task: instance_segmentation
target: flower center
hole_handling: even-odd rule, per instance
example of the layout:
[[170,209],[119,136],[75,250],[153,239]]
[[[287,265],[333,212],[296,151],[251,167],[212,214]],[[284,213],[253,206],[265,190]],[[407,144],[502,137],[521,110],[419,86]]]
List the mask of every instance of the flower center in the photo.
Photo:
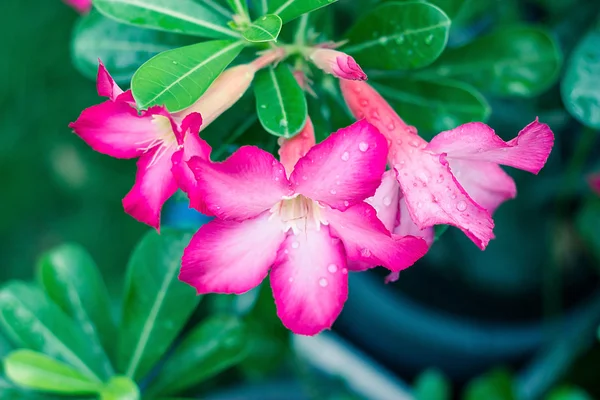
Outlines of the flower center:
[[161,146],[155,152],[149,165],[149,167],[157,163],[165,154],[169,153],[173,148],[179,146],[169,118],[161,115],[154,115],[152,118],[152,122],[155,128],[155,137],[146,143],[144,143],[144,152],[147,152],[157,146]]
[[283,231],[286,232],[291,229],[296,236],[301,232],[305,232],[310,228],[320,229],[320,224],[329,225],[324,219],[320,210],[324,207],[314,201],[301,195],[297,195],[291,198],[284,199],[278,203],[270,210],[272,214],[270,218],[279,218],[283,225]]

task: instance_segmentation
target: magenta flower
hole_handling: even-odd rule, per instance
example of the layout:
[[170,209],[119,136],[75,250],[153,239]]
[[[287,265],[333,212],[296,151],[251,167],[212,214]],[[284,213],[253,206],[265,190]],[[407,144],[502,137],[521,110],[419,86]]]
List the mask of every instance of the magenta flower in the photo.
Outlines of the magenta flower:
[[[399,232],[406,233],[426,229],[438,224],[447,224],[459,227],[479,248],[484,249],[493,237],[493,221],[491,215],[501,203],[516,196],[516,187],[512,178],[503,171],[500,165],[507,165],[537,174],[545,164],[553,145],[554,139],[553,133],[547,125],[534,121],[522,130],[517,137],[507,142],[498,137],[490,127],[482,123],[469,123],[439,134],[428,143],[417,134],[415,128],[406,125],[387,102],[370,86],[363,82],[341,81],[342,91],[348,105],[357,119],[365,119],[378,128],[387,138],[390,145],[388,160],[395,170],[400,190],[401,203]],[[415,227],[405,220],[405,214],[409,215]]]
[[362,81],[367,80],[367,76],[356,62],[354,58],[342,52],[325,48],[321,48],[312,52],[309,57],[312,62],[319,68],[325,72],[333,75],[338,78],[348,80],[357,80]]
[[600,195],[600,173],[595,173],[588,176],[588,182],[592,190],[596,193]]
[[88,13],[91,10],[92,6],[92,0],[63,0],[64,2],[72,7],[77,11],[82,14]]
[[136,219],[159,230],[161,206],[176,192],[178,186],[189,189],[196,184],[193,174],[181,159],[188,160],[193,156],[208,158],[211,149],[198,135],[202,120],[199,113],[184,113],[170,114],[164,107],[156,106],[138,113],[131,91],[124,92],[114,81],[104,66],[100,62],[97,81],[98,95],[110,98],[109,100],[84,110],[76,121],[70,125],[74,132],[96,151],[117,158],[139,158],[137,165],[138,169],[134,186],[123,200],[125,211]]
[[[353,262],[384,266],[394,272],[408,267],[427,252],[427,244],[419,238],[393,236],[377,218],[375,210],[363,201],[375,193],[385,168],[387,149],[386,139],[368,122],[359,122],[332,135],[296,161],[285,157],[297,157],[303,152],[286,149],[282,154],[282,162],[277,161],[271,154],[252,146],[242,147],[223,163],[214,163],[199,157],[192,158],[189,164],[198,181],[196,196],[200,196],[217,218],[200,228],[185,251],[179,278],[197,289],[198,293],[243,293],[259,285],[269,272],[278,315],[284,325],[297,334],[313,335],[331,326],[341,311],[348,294],[347,273]],[[288,177],[284,166],[294,166]],[[297,140],[300,147],[306,140]]]

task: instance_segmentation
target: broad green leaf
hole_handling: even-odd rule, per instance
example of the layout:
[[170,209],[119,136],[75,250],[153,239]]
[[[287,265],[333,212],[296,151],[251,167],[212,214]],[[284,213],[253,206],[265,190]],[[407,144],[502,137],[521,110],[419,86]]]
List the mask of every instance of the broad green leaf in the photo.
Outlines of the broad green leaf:
[[107,16],[122,22],[142,27],[217,39],[239,37],[236,32],[227,27],[228,19],[210,6],[190,0],[93,0],[94,7]]
[[[13,383],[8,381],[4,377],[0,376],[0,399],[5,400],[57,400],[64,399],[64,397],[60,398],[56,396],[49,393],[45,394],[28,390],[24,388],[20,387]],[[81,398],[75,397],[69,397],[70,399],[75,400],[82,400]]]
[[483,399],[504,400],[516,400],[512,385],[512,377],[510,373],[503,369],[496,369],[474,379],[468,383],[462,396],[463,400],[479,400]]
[[449,49],[444,53],[432,68],[422,72],[421,76],[434,77],[444,76],[465,81],[488,93],[499,96],[533,96],[545,90],[556,81],[561,65],[561,56],[559,48],[554,39],[544,30],[540,28],[523,26],[503,28],[459,48]]
[[118,340],[118,361],[119,371],[136,380],[146,375],[158,360],[162,357],[182,328],[200,300],[193,288],[179,281],[178,277],[183,251],[189,242],[191,234],[163,228],[160,235],[154,231],[149,232],[138,245],[132,255],[128,265],[122,318]]
[[278,37],[282,27],[282,19],[277,15],[268,15],[261,17],[255,21],[246,29],[242,33],[243,37],[250,42],[262,42],[277,41],[277,37]]
[[247,344],[248,340],[245,325],[237,316],[212,316],[192,330],[189,334],[176,349],[172,356],[168,358],[163,367],[160,374],[150,388],[148,393],[166,395],[182,391],[195,385],[240,362],[247,355]]
[[190,106],[199,99],[212,83],[237,56],[244,46],[244,42],[224,41],[210,41],[167,51],[157,55],[141,66],[132,79],[132,90],[139,108],[144,109],[153,105],[165,105],[169,111],[174,112],[182,110]]
[[336,2],[338,0],[253,0],[253,3],[257,6],[260,15],[269,14],[276,14],[280,16],[284,24],[306,13],[320,8]]
[[307,104],[304,92],[295,79],[289,67],[282,62],[277,68],[269,67],[257,73],[254,83],[254,89],[257,105],[257,112],[262,125],[270,133],[274,135],[289,138],[300,132],[306,123],[307,115]]
[[107,377],[108,373],[105,368],[105,362],[90,350],[90,342],[86,333],[56,305],[51,301],[45,293],[35,286],[15,281],[4,286],[0,291],[0,323],[5,333],[17,346],[41,352],[55,359],[66,362],[87,376],[96,380]]
[[122,83],[129,83],[135,71],[151,57],[161,52],[193,43],[190,37],[159,31],[140,28],[120,23],[104,16],[93,9],[89,14],[81,17],[74,30],[72,44],[72,57],[75,65],[82,74],[91,79],[96,79],[98,67],[98,59],[102,60],[108,70],[116,81]]
[[407,77],[375,79],[373,86],[385,97],[395,110],[406,122],[419,128],[419,134],[429,141],[436,133],[454,128],[459,125],[474,121],[485,121],[489,118],[491,110],[485,99],[477,90],[470,86],[459,82],[442,79],[433,81]]
[[415,384],[414,391],[415,400],[450,400],[452,397],[452,390],[450,381],[439,371],[435,369],[428,369],[419,375]]
[[468,0],[387,0],[387,2],[395,1],[398,2],[400,1],[405,2],[415,2],[413,1],[426,2],[432,4],[440,8],[449,18],[453,20],[459,13],[462,8]]
[[116,376],[109,381],[102,390],[100,394],[100,400],[140,400],[140,392],[138,386],[130,378],[121,376]]
[[91,379],[70,366],[55,360],[43,354],[29,350],[16,350],[10,354],[3,360],[4,370],[7,377],[15,383],[26,388],[48,392],[67,394],[93,394],[99,392],[102,387],[101,383]]
[[393,2],[380,5],[360,19],[350,30],[347,35],[349,43],[343,50],[355,57],[358,63],[364,68],[369,68],[389,70],[419,68],[430,64],[438,58],[446,46],[450,25],[450,20],[442,10],[432,4],[417,2]]
[[582,123],[592,128],[600,129],[600,24],[596,28],[589,32],[581,41],[571,56],[561,86],[563,102],[568,111],[578,120]]
[[73,244],[67,244],[56,248],[44,255],[38,263],[38,275],[40,283],[52,301],[73,319],[86,334],[90,343],[89,351],[105,363],[105,370],[112,374],[112,368],[104,350],[114,355],[114,347],[116,332],[115,324],[112,319],[108,292],[96,265],[90,255],[80,246]]

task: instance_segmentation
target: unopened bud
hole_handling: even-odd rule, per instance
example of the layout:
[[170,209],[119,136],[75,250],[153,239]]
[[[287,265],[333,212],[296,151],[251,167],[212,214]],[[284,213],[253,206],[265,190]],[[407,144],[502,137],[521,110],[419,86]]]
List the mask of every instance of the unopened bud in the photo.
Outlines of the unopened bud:
[[325,72],[331,74],[340,79],[353,80],[357,80],[362,81],[367,80],[367,76],[352,57],[342,52],[336,50],[321,48],[312,52],[309,57],[312,62],[319,68]]

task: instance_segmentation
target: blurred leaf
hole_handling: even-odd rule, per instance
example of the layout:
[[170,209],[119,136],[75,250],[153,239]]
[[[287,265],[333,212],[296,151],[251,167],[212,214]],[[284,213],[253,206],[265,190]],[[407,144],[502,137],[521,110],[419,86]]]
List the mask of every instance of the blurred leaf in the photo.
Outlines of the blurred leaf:
[[393,1],[398,2],[426,2],[434,5],[440,8],[449,18],[453,20],[458,14],[461,9],[468,0],[386,0],[389,2]]
[[419,375],[415,384],[414,391],[415,400],[450,400],[452,397],[452,393],[451,382],[439,371],[435,369],[428,369]]
[[599,266],[600,260],[600,235],[598,235],[598,221],[600,221],[600,199],[594,196],[587,199],[578,211],[575,222],[578,233],[592,253],[596,261],[596,266]]
[[248,0],[227,0],[227,2],[236,15],[245,16],[249,16],[247,1]]
[[452,129],[464,123],[475,121],[485,121],[489,118],[491,110],[485,98],[474,88],[464,83],[441,79],[433,81],[407,77],[375,79],[377,83],[373,85],[388,101],[394,109],[406,122],[419,128],[419,134],[429,141],[438,132]]
[[132,90],[139,108],[144,109],[154,105],[165,105],[169,111],[174,112],[182,110],[190,106],[199,99],[212,83],[232,61],[236,58],[243,48],[244,43],[224,40],[206,42],[167,51],[157,55],[141,66],[132,79]]
[[212,316],[193,329],[175,350],[165,363],[160,373],[148,391],[154,395],[159,394],[171,394],[192,387],[226,369],[238,363],[246,356],[247,340],[246,328],[241,320],[237,316]]
[[102,386],[100,382],[93,380],[70,366],[55,360],[41,353],[28,350],[16,350],[10,354],[3,360],[4,368],[7,377],[17,384],[28,388],[42,391],[66,394],[91,394],[99,392]]
[[158,360],[162,357],[182,328],[200,300],[193,289],[178,280],[179,269],[184,248],[189,242],[191,235],[183,232],[164,228],[159,235],[156,231],[150,231],[137,246],[132,255],[128,266],[122,317],[118,342],[119,351],[118,360],[119,371],[136,380],[146,375]]
[[545,90],[556,81],[561,65],[561,56],[559,47],[553,38],[542,28],[522,26],[500,29],[488,35],[480,37],[467,45],[457,48],[446,50],[434,66],[420,74],[434,79],[440,76],[449,77],[462,80],[472,84],[484,91],[497,96],[533,96]]
[[289,67],[282,62],[277,68],[269,67],[257,73],[254,83],[254,90],[256,99],[258,116],[263,127],[270,133],[274,135],[289,138],[300,132],[306,123],[307,113],[307,102],[303,91],[294,77]]
[[51,357],[69,364],[89,377],[99,380],[108,375],[105,366],[104,360],[96,357],[97,355],[90,351],[90,343],[86,333],[82,330],[53,303],[39,288],[20,282],[15,281],[4,286],[0,291],[0,322],[6,334],[20,347],[26,348],[41,352]]
[[[62,399],[54,395],[37,393],[14,385],[14,384],[6,380],[0,375],[0,399],[5,400],[58,400]],[[80,398],[72,397],[68,397],[72,400],[81,400]]]
[[282,19],[277,15],[266,15],[253,22],[249,27],[242,32],[243,37],[250,42],[265,42],[276,41],[282,28]]
[[112,368],[104,350],[113,355],[116,332],[116,326],[112,319],[108,293],[97,267],[93,260],[86,250],[76,244],[65,244],[50,251],[43,255],[38,264],[38,274],[40,283],[52,301],[71,317],[86,334],[90,343],[90,352],[99,360],[103,360],[107,374],[112,374]]
[[562,98],[566,108],[574,117],[582,123],[588,126],[600,130],[600,23],[596,28],[590,31],[581,41],[573,53],[569,61],[561,87]]
[[350,43],[343,50],[352,55],[363,68],[369,68],[389,70],[419,68],[430,64],[440,56],[447,43],[450,26],[450,19],[437,7],[428,3],[414,2],[393,2],[380,5],[360,19],[350,30],[346,36]]
[[[286,23],[306,13],[328,5],[336,2],[338,0],[250,0],[254,3],[262,3],[255,6],[261,15],[267,14],[276,14],[280,16],[284,23]],[[267,10],[265,10],[264,4],[268,5]]]
[[436,241],[440,239],[443,234],[447,231],[450,226],[448,225],[435,225],[434,228],[434,241]]
[[228,19],[214,9],[200,2],[189,0],[93,0],[94,7],[107,16],[122,22],[146,28],[168,31],[218,39],[239,37],[237,33],[226,27]]
[[515,400],[516,398],[513,391],[512,384],[512,377],[510,373],[503,369],[497,369],[476,378],[467,384],[462,398],[465,400],[479,400],[483,399],[490,400]]
[[584,391],[579,388],[571,386],[564,386],[553,390],[546,398],[546,400],[592,400],[593,398]]
[[161,52],[193,43],[190,37],[136,27],[116,22],[94,10],[87,15],[81,17],[74,30],[72,44],[72,56],[74,64],[83,75],[91,79],[96,79],[98,67],[98,59],[102,60],[108,70],[116,81],[128,84],[135,71],[146,61],[153,56]]
[[116,376],[109,381],[102,390],[100,394],[100,400],[140,400],[140,392],[135,382],[127,377],[120,376]]

